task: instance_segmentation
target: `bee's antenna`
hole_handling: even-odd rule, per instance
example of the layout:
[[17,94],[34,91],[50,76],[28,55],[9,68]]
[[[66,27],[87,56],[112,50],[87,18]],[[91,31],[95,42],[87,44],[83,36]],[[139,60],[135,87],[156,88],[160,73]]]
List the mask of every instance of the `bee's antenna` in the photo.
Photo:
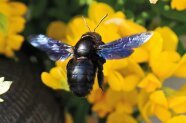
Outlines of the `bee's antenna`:
[[96,29],[102,22],[108,15],[108,12],[100,21],[96,27],[94,29],[94,33]]
[[90,28],[87,23],[83,15],[82,17],[86,26],[89,30],[91,32]]

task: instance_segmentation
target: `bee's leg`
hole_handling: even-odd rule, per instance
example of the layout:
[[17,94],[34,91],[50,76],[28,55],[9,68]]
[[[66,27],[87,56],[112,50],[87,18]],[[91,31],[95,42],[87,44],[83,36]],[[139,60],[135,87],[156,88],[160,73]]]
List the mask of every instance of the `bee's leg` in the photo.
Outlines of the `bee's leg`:
[[99,87],[103,90],[102,85],[104,80],[103,71],[98,68],[98,75],[97,75]]
[[98,68],[98,74],[97,75],[99,87],[103,90],[102,85],[104,81],[103,67],[103,65],[105,62],[105,60],[103,59],[99,59],[97,64]]

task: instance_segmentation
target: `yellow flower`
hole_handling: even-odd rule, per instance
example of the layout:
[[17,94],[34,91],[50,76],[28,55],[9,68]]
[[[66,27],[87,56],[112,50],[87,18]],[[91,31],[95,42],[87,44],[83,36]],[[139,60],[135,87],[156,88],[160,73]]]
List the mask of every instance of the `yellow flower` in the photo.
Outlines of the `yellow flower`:
[[118,62],[123,61],[125,62],[118,64],[117,64],[116,60],[108,61],[109,62],[112,64],[116,64],[114,67],[106,63],[105,63],[104,67],[104,71],[113,71],[111,72],[106,72],[105,78],[106,76],[108,83],[113,90],[120,91],[130,91],[135,89],[137,85],[140,80],[144,75],[144,73],[140,66],[132,60],[130,59],[124,59],[122,60],[118,61]]
[[150,66],[153,72],[160,80],[164,80],[167,78],[173,76],[177,71],[179,74],[180,75],[176,74],[176,76],[180,76],[184,77],[183,72],[184,69],[182,69],[181,73],[179,70],[178,72],[178,67],[180,64],[184,65],[184,59],[183,59],[181,64],[180,58],[181,59],[179,54],[176,51],[178,42],[178,38],[176,35],[170,28],[166,27],[161,27],[163,28],[157,27],[159,28],[155,29],[154,34],[150,40],[145,44],[136,50],[131,57],[133,59],[137,62],[139,63],[144,62],[149,62],[149,66]]
[[186,116],[184,115],[178,115],[180,116],[175,116],[166,122],[167,123],[186,123]]
[[6,1],[0,1],[0,20],[3,25],[3,29],[0,29],[0,53],[5,55],[8,57],[13,57],[14,55],[14,51],[19,50],[24,39],[23,36],[19,35],[18,33],[22,32],[24,28],[25,20],[23,17],[23,16],[26,12],[27,9],[25,5],[19,2],[9,2],[8,0]]
[[[107,104],[108,104],[112,107],[118,109],[118,112],[120,109],[120,113],[122,111],[126,113],[132,113],[132,111],[134,107],[137,103],[136,97],[137,99],[138,95],[136,90],[128,92],[122,91],[117,91],[110,89],[108,89],[106,93],[105,99],[106,99]],[[126,105],[127,106],[126,109],[123,110],[118,108],[119,106],[120,108],[122,103]]]
[[146,91],[141,91],[140,96],[139,94],[138,104],[140,111],[141,112],[143,117],[146,122],[151,123],[152,123],[152,122],[149,117],[150,116],[155,115],[160,120],[163,122],[165,122],[170,119],[172,115],[170,111],[169,110],[169,104],[167,98],[162,90],[157,90],[159,91],[155,91],[150,94],[145,92]]
[[184,0],[172,0],[171,3],[171,8],[174,9],[179,10],[177,11],[185,10],[186,8],[186,1]]
[[[167,27],[162,27],[164,28],[157,28],[155,31],[154,36],[149,40],[151,41],[147,42],[144,46],[141,47],[148,48],[152,48],[150,52],[150,59],[149,64],[152,69],[152,71],[161,79],[159,80],[164,80],[174,75],[174,73],[178,71],[178,72],[179,74],[179,75],[177,73],[176,76],[181,76],[180,74],[182,74],[183,76],[183,72],[184,71],[180,72],[178,70],[178,66],[181,65],[181,59],[180,55],[176,52],[178,42],[178,38],[175,34],[171,29]],[[185,61],[182,61],[182,65],[184,65],[183,62]],[[159,39],[158,41],[156,40]],[[154,45],[154,49],[153,47]]]
[[136,97],[138,96],[137,93],[137,91],[128,92],[120,91],[115,91],[111,89],[108,89],[98,100],[96,95],[92,95],[92,93],[88,96],[92,98],[88,98],[90,99],[95,99],[90,103],[94,103],[93,104],[92,110],[96,112],[97,112],[100,117],[104,117],[107,114],[113,111],[114,110],[120,113],[131,114],[133,111],[134,107],[137,103]]

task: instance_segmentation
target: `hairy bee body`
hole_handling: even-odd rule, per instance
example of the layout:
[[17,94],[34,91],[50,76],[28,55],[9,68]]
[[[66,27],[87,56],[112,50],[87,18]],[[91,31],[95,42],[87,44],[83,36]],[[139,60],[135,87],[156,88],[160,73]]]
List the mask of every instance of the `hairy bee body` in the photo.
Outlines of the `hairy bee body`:
[[[104,43],[101,41],[101,37],[97,33],[93,32],[84,34],[75,46],[74,52],[74,56],[69,62],[67,66],[67,73],[68,83],[71,91],[76,95],[80,97],[87,96],[85,95],[89,94],[92,89],[93,84],[97,69],[103,68],[102,67],[102,66],[105,62],[105,60],[104,60],[97,55],[96,50],[97,50],[96,47]],[[98,73],[100,77],[101,78],[100,72]],[[101,71],[102,73],[102,69],[97,71]],[[102,61],[101,63],[100,65],[100,61]]]
[[67,75],[69,86],[71,90],[75,95],[80,96],[84,96],[88,94],[92,89],[92,87],[96,73],[96,66],[92,61],[92,60],[86,58],[84,59],[80,59],[76,60],[72,59],[70,60],[67,66]]

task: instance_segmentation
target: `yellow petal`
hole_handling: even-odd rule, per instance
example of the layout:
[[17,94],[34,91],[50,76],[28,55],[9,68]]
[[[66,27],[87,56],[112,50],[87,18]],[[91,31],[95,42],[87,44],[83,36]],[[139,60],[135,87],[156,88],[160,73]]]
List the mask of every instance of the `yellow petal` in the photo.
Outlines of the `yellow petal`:
[[5,41],[4,33],[2,32],[0,32],[0,53],[3,53],[5,48],[6,43],[5,43],[4,39]]
[[114,112],[110,114],[107,119],[107,123],[137,123],[137,121],[130,115],[128,115],[124,113],[123,113]]
[[[74,46],[83,34],[89,31],[86,26],[82,18],[83,17],[77,17],[73,18],[68,24],[67,27],[66,35],[67,33],[67,38],[68,42],[67,43],[72,45]],[[95,28],[95,23],[91,20],[87,18],[85,18],[86,21],[88,25],[91,30],[94,28]]]
[[151,60],[154,60],[152,59],[158,57],[158,55],[162,52],[163,48],[163,39],[161,35],[156,30],[155,32],[154,30],[153,35],[149,40],[149,41],[140,47],[144,48],[146,51],[147,49],[147,51],[149,55],[149,61],[151,64]]
[[158,118],[159,119],[163,122],[165,122],[171,118],[171,113],[167,108],[160,106],[156,106],[155,109],[154,114],[155,112],[155,114]]
[[167,123],[186,123],[186,116],[184,115],[177,115],[179,116],[175,116],[166,122]]
[[108,104],[112,107],[115,107],[117,103],[121,101],[129,103],[131,106],[135,106],[137,104],[137,100],[136,99],[138,96],[138,94],[136,90],[131,91],[129,92],[121,91],[117,91],[113,90],[110,88],[109,88],[106,93],[106,95],[105,99],[107,103]]
[[120,73],[116,71],[113,71],[112,74],[111,73],[108,77],[108,83],[113,90],[119,91],[123,90],[124,91],[130,91],[134,90],[137,85],[138,81],[139,83],[140,77],[138,75],[137,73],[137,75],[133,74],[130,74],[126,76],[124,76]]
[[103,117],[101,118],[105,117],[105,115],[112,111],[112,107],[110,107],[110,104],[109,106],[105,100],[102,100],[93,105],[92,110],[98,113],[99,117]]
[[123,86],[124,86],[123,83],[123,81],[125,81],[124,77],[118,72],[117,71],[113,71],[112,74],[111,73],[108,77],[108,82],[110,86],[113,90],[120,91],[121,91]]
[[128,102],[118,102],[116,105],[116,110],[118,113],[122,113],[131,114],[133,112],[133,108],[135,108]]
[[8,46],[15,50],[19,50],[21,46],[23,41],[24,41],[24,37],[20,35],[10,35],[12,36],[8,36],[7,39],[7,46]]
[[[127,64],[127,68],[125,65],[125,68],[121,69],[123,64],[124,63],[118,64],[117,64],[114,66],[110,65],[110,71],[106,72],[107,80],[108,78],[108,83],[113,90],[119,91],[123,90],[124,91],[130,91],[134,89],[135,89],[136,86],[140,79],[141,78],[144,76],[144,73],[140,66],[135,62],[131,59],[126,59]],[[111,68],[117,67],[118,65],[118,69],[113,69]],[[107,69],[106,70],[104,65],[104,74]],[[111,71],[113,72],[110,72]]]
[[108,20],[114,18],[119,18],[123,19],[127,16],[121,11],[117,11],[119,12],[116,12],[108,17]]
[[123,21],[119,26],[119,32],[121,35],[123,37],[135,34],[145,32],[146,30],[144,27],[130,20],[123,20]]
[[166,107],[168,107],[168,103],[166,98],[165,95],[162,90],[160,90],[153,92],[150,96],[150,100],[156,104]]
[[93,1],[89,7],[88,12],[88,14],[89,18],[93,20],[97,23],[99,23],[99,22],[106,14],[111,15],[115,12],[114,11],[111,6],[110,6],[107,4],[99,2],[100,3]]
[[59,81],[54,78],[49,74],[47,72],[43,72],[41,75],[41,78],[44,84],[51,88],[56,89],[62,89],[62,84],[59,82],[61,81]]
[[143,88],[148,92],[152,92],[156,90],[156,89],[161,87],[161,82],[154,74],[150,73],[138,84],[138,87]]
[[8,3],[6,2],[0,2],[0,6],[1,10],[0,8],[0,13],[5,14],[3,15],[10,16],[11,14],[11,9]]
[[104,75],[107,76],[112,72],[109,71],[113,71],[117,70],[115,71],[122,70],[123,72],[124,68],[126,68],[128,64],[128,63],[126,59],[121,59],[117,60],[111,60],[105,61],[107,62],[103,65],[104,67],[103,72],[104,70]]
[[181,59],[180,62],[179,62],[177,67],[174,73],[174,76],[181,77],[182,77],[186,78],[186,73],[185,75],[186,71],[186,54],[184,54]]
[[12,15],[17,15],[15,16],[19,15],[20,16],[25,14],[27,10],[27,8],[23,3],[19,2],[10,2],[9,4],[12,10],[12,12],[11,10]]
[[145,75],[143,70],[140,66],[139,64],[138,64],[133,60],[129,58],[127,59],[126,59],[128,64],[126,68],[124,69],[126,70],[119,70],[123,75],[134,74],[140,77],[141,78],[145,76],[143,75]]
[[185,10],[186,8],[186,1],[184,0],[172,0],[171,3],[171,7],[174,9],[181,11],[181,10]]
[[102,40],[105,44],[106,43],[122,38],[121,37],[118,32],[118,27],[116,25],[112,24],[106,24],[102,25],[98,28],[97,28],[96,32],[100,34],[102,38]]
[[123,82],[122,90],[125,91],[131,91],[135,89],[136,89],[136,87],[140,79],[137,75],[136,75],[130,74],[132,75],[128,75],[126,76],[124,81]]
[[66,74],[64,70],[62,68],[58,67],[55,67],[51,69],[50,72],[50,73],[55,79],[60,80],[62,79],[67,80]]
[[145,48],[140,47],[138,49],[137,47],[134,51],[134,53],[129,57],[131,58],[138,63],[140,63],[147,62],[149,58],[149,54],[148,54],[147,50],[143,49]]
[[98,82],[98,79],[96,74],[93,86],[93,89],[91,90],[95,90],[100,89]]
[[66,67],[68,63],[71,58],[69,58],[64,61],[59,61],[61,60],[57,61],[56,62],[56,66],[61,67],[66,73]]
[[66,28],[67,28],[65,23],[61,21],[52,21],[54,22],[50,23],[47,29],[47,34],[48,36],[58,40],[63,40],[65,38],[66,34]]
[[163,28],[159,27],[154,30],[158,32],[161,34],[161,35],[163,39],[163,50],[172,51],[176,51],[178,43],[178,38],[176,34],[175,35],[175,31],[174,33],[169,27],[161,27]]
[[141,114],[144,120],[148,123],[152,123],[152,120],[151,122],[149,115],[150,115],[150,111],[149,113],[150,109],[149,111],[150,105],[150,101],[148,101],[149,99],[148,100],[149,95],[150,94],[145,92],[147,91],[141,90],[139,93],[139,95],[137,99],[138,103],[138,107]]
[[185,108],[186,102],[186,96],[176,96],[172,98],[169,100],[169,105],[172,110],[176,113],[186,113],[186,106]]
[[102,99],[103,95],[103,91],[101,89],[97,89],[92,91],[91,92],[88,96],[88,98],[87,98],[90,103],[94,103],[100,101]]
[[14,18],[10,18],[9,31],[9,33],[19,33],[23,31],[25,22],[25,19],[21,17],[12,17]]
[[167,78],[172,76],[177,68],[178,64],[179,59],[180,61],[180,56],[177,52],[173,51],[165,51],[161,53],[158,56],[151,59],[151,67],[153,71],[160,79],[161,80],[163,80]]
[[12,58],[15,56],[15,55],[11,47],[7,46],[4,51],[5,56]]
[[65,113],[65,123],[74,123],[73,120],[72,116],[68,113]]

